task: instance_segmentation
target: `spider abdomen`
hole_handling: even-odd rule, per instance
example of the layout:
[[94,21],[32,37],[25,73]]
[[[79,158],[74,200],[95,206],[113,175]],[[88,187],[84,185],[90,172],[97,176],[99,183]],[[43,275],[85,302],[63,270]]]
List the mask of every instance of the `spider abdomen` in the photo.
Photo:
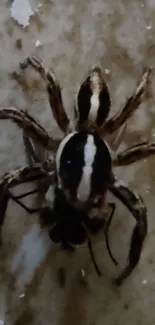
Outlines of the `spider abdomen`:
[[98,135],[85,132],[74,132],[66,137],[61,143],[58,149],[56,157],[56,165],[58,180],[58,185],[64,192],[68,199],[74,202],[80,202],[84,204],[93,198],[99,195],[103,195],[108,186],[108,185],[111,180],[111,158],[109,150],[106,144]]

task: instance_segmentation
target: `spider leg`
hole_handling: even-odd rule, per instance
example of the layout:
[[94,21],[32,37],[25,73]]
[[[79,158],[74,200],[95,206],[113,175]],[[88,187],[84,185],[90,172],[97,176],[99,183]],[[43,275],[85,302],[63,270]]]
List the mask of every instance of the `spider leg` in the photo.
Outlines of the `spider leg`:
[[127,125],[127,123],[124,123],[118,130],[111,134],[108,134],[108,135],[104,137],[105,142],[106,141],[110,148],[113,152],[114,154],[118,149],[119,147],[122,142],[126,131]]
[[116,281],[115,279],[117,285],[121,285],[126,278],[131,274],[137,265],[140,259],[141,253],[143,246],[143,244],[147,234],[147,210],[143,201],[143,200],[140,195],[135,192],[131,191],[128,186],[121,182],[117,181],[115,181],[115,183],[111,186],[110,190],[114,196],[116,196],[129,210],[132,214],[136,221],[136,224],[133,231],[131,241],[129,255],[129,261],[127,266],[117,278]]
[[110,203],[108,204],[111,209],[111,212],[108,218],[105,223],[104,229],[105,237],[106,245],[109,255],[111,259],[115,265],[118,265],[118,263],[114,257],[113,256],[112,252],[110,248],[109,241],[109,230],[114,214],[116,207],[115,203]]
[[9,192],[9,198],[10,198],[23,208],[30,214],[33,213],[37,212],[41,209],[33,209],[28,207],[24,204],[22,203],[24,202],[20,202],[20,199],[24,198],[33,194],[41,192],[41,190],[40,189],[36,189],[34,190],[28,191],[28,192],[17,196],[13,195],[9,190],[8,194]]
[[36,146],[33,140],[31,139],[33,138],[28,137],[26,133],[24,132],[23,131],[23,136],[24,146],[26,151],[26,155],[28,159],[29,164],[37,163],[41,162],[40,161],[37,154],[36,150]]
[[[43,161],[48,161],[49,161],[49,166],[47,166],[49,171],[52,170],[53,170],[54,165],[54,160],[52,156],[50,156],[49,160],[48,159],[47,150],[41,158],[40,152],[37,152],[37,149],[36,144],[33,139],[27,136],[24,131],[23,136],[23,138],[28,161],[30,164],[35,163],[43,163]],[[47,177],[40,180],[38,186],[39,184],[39,187],[38,192],[42,193],[46,193],[46,192],[51,184],[51,178],[49,173],[47,176]],[[53,171],[51,176],[53,177]]]
[[60,87],[52,70],[50,70],[43,65],[42,61],[41,61],[34,56],[33,57],[29,57],[20,65],[23,70],[29,66],[33,67],[40,75],[44,80],[46,84],[47,91],[48,93],[50,106],[52,110],[53,114],[54,117],[57,123],[61,130],[65,133],[67,133],[69,124],[69,120],[65,112]]
[[34,189],[36,190],[32,190],[26,193],[16,196],[14,197],[17,199],[21,199],[33,194],[41,192],[40,191],[40,189]]
[[2,244],[2,227],[4,222],[5,216],[5,215],[7,208],[9,200],[9,197],[8,193],[3,189],[5,188],[0,188],[0,247]]
[[27,166],[23,168],[20,168],[4,175],[0,182],[0,233],[4,222],[6,210],[7,208],[8,202],[10,198],[24,208],[28,213],[32,213],[36,212],[36,209],[31,209],[27,207],[21,202],[20,203],[20,198],[32,194],[32,191],[29,191],[29,192],[17,197],[12,194],[9,189],[16,186],[26,182],[35,181],[39,179],[43,178],[47,176],[48,172],[49,171],[44,168],[44,163],[43,165],[39,164],[35,164],[32,166]]
[[155,154],[155,143],[145,142],[143,142],[136,145],[130,147],[120,152],[115,156],[113,160],[113,164],[116,166],[124,166],[135,162],[141,159],[143,159]]
[[22,183],[28,182],[35,181],[42,178],[46,177],[48,173],[48,170],[46,170],[46,164],[48,164],[48,161],[47,161],[43,164],[41,164],[37,163],[33,165],[29,166],[30,165],[11,171],[13,172],[7,173],[3,176],[3,177],[0,182],[0,188],[2,187],[7,188],[11,188],[21,184]]
[[112,133],[118,129],[119,129],[121,125],[123,125],[126,120],[131,117],[131,116],[138,108],[143,98],[147,88],[148,84],[150,81],[152,74],[152,68],[149,68],[149,67],[145,69],[141,79],[137,86],[136,90],[132,96],[127,100],[127,102],[122,110],[115,114],[113,117],[109,118],[103,127],[100,131],[100,134],[103,135],[110,133]]
[[[104,198],[103,201],[103,205],[102,207],[102,202],[100,206],[99,207],[97,203],[96,205],[97,210],[96,208],[94,212],[92,208],[91,212],[93,212],[93,215],[91,213],[91,217],[90,218],[90,214],[87,216],[85,216],[85,223],[88,230],[93,234],[98,233],[101,229],[105,229],[104,230],[106,245],[109,255],[115,265],[118,265],[118,263],[114,257],[110,248],[109,241],[109,231],[112,220],[114,215],[115,209],[116,208],[115,203],[107,203]],[[104,210],[105,206],[107,206],[106,207],[106,210]],[[105,201],[106,203],[107,204],[105,205]],[[103,207],[103,211],[102,209]]]
[[[9,192],[9,198],[10,198],[24,209],[27,213],[32,214],[37,212],[41,209],[36,209],[30,208],[28,207],[15,196],[9,191],[8,194]],[[27,195],[28,197],[28,194]]]
[[53,140],[48,134],[42,126],[36,122],[34,118],[33,118],[26,112],[22,110],[17,110],[17,109],[13,107],[8,107],[10,108],[0,108],[0,119],[10,119],[14,122],[21,128],[25,131],[25,133],[31,137],[39,144],[48,150],[56,150],[60,141]]

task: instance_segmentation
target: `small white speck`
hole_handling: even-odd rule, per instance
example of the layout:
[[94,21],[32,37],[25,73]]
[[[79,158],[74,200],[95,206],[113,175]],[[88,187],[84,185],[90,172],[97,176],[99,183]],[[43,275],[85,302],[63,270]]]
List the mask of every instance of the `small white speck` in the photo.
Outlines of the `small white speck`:
[[35,12],[38,12],[39,10],[42,6],[41,2],[39,5],[38,3],[36,10],[35,8]]
[[86,270],[82,269],[81,270],[82,277],[85,277],[85,271]]
[[142,2],[141,7],[144,7],[144,4]]
[[143,285],[146,285],[148,282],[145,278],[142,282]]
[[144,159],[144,163],[148,162],[147,161],[147,159]]
[[20,295],[19,298],[21,299],[25,297],[25,293],[24,293]]
[[4,325],[4,321],[2,320],[0,320],[0,325]]
[[153,133],[153,137],[155,137],[155,133]]
[[41,43],[38,39],[35,43],[35,47],[40,47],[41,45]]
[[105,74],[108,74],[106,75],[110,74],[110,70],[109,69],[105,69]]
[[153,28],[151,27],[153,26],[150,25],[146,26],[147,31],[148,30],[151,30]]

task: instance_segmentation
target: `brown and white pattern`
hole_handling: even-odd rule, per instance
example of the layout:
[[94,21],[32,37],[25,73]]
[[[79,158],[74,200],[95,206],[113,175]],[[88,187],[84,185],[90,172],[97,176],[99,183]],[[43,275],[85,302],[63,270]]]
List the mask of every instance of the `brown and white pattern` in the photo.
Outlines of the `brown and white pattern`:
[[[53,72],[44,67],[43,63],[35,57],[31,57],[22,63],[20,68],[24,69],[30,65],[41,75],[45,82],[52,111],[58,125],[64,133],[64,138],[62,142],[53,139],[40,124],[25,111],[10,107],[0,109],[0,119],[10,119],[23,129],[26,135],[32,139],[28,142],[33,163],[29,166],[3,176],[1,183],[1,225],[2,227],[9,197],[22,206],[27,212],[32,213],[36,211],[25,206],[19,199],[32,194],[32,192],[21,195],[17,197],[10,192],[9,188],[25,182],[48,177],[50,182],[45,195],[45,204],[38,208],[44,224],[52,226],[48,236],[55,242],[60,243],[64,249],[74,251],[73,245],[78,245],[87,242],[94,266],[98,274],[100,273],[94,257],[89,233],[105,229],[106,243],[110,256],[115,264],[116,264],[109,247],[108,232],[116,206],[112,203],[108,203],[107,207],[112,208],[112,213],[103,213],[104,209],[103,202],[106,204],[105,198],[108,190],[124,204],[136,220],[136,225],[132,235],[129,256],[129,264],[117,279],[116,283],[121,284],[125,278],[129,276],[139,261],[143,245],[147,232],[147,211],[142,199],[138,194],[130,190],[128,186],[115,180],[112,167],[128,164],[145,157],[154,154],[154,144],[146,143],[141,143],[120,153],[116,153],[115,158],[111,156],[110,147],[102,136],[116,132],[139,107],[147,89],[152,73],[152,68],[146,68],[134,93],[127,101],[123,109],[107,120],[110,108],[110,95],[101,70],[98,66],[93,66],[89,75],[79,89],[76,100],[76,115],[75,132],[70,133],[69,127],[70,123],[64,108],[60,87]],[[37,163],[35,148],[35,142],[47,150],[53,150],[53,154],[56,158],[55,162],[47,161]],[[53,184],[52,192],[55,196],[54,201],[46,200],[46,194]],[[89,214],[95,205],[98,209],[98,217],[89,218]],[[38,191],[41,189],[35,189],[33,193]]]

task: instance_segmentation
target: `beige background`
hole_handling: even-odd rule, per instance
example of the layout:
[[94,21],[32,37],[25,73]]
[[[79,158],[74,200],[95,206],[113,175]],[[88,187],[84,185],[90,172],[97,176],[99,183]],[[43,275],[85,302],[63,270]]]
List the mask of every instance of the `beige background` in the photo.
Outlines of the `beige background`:
[[[122,179],[129,182],[145,199],[149,213],[149,232],[139,266],[121,288],[116,288],[111,281],[125,264],[129,247],[129,241],[133,223],[131,216],[123,206],[118,203],[115,218],[110,234],[110,240],[113,251],[120,263],[119,267],[115,268],[108,256],[105,246],[104,240],[100,237],[95,245],[96,258],[103,272],[102,278],[98,278],[94,271],[86,246],[82,247],[71,257],[60,251],[59,247],[49,242],[47,234],[40,230],[37,217],[28,215],[14,203],[10,203],[3,233],[3,246],[0,253],[0,318],[8,325],[77,325],[136,325],[155,325],[155,220],[155,207],[154,203],[155,185],[155,174],[154,169],[155,157],[148,160],[140,162],[130,167],[117,169],[117,175]],[[50,111],[44,86],[37,74],[28,69],[26,73],[27,84],[22,87],[12,77],[12,73],[19,69],[19,62],[29,55],[35,54],[44,61],[46,65],[53,68],[61,84],[67,112],[72,116],[73,99],[79,83],[83,80],[92,64],[97,63],[101,64],[102,68],[110,70],[110,74],[105,76],[111,94],[112,104],[112,111],[119,109],[123,105],[134,89],[145,65],[154,65],[155,59],[155,0],[138,1],[114,0],[93,0],[81,1],[62,0],[56,1],[42,0],[43,5],[36,16],[31,19],[29,27],[25,30],[10,18],[10,11],[11,1],[1,0],[0,7],[0,100],[1,106],[13,105],[19,108],[26,109],[42,123],[50,133],[55,135],[57,129]],[[26,162],[22,139],[22,132],[9,121],[0,121],[0,174],[17,167],[23,166]],[[154,90],[155,78],[153,78],[151,91],[146,101],[142,104],[140,109],[129,121],[122,148],[137,141],[154,138],[155,134],[155,95]],[[66,285],[64,289],[60,288],[57,278],[57,269],[64,266],[67,273]],[[79,279],[79,272],[81,268],[85,268],[87,285],[83,286]],[[18,49],[17,42],[18,38],[22,40],[22,48]],[[42,46],[36,49],[34,44],[39,39]],[[34,9],[39,2],[31,0]],[[26,203],[31,204],[35,201],[28,199]]]

